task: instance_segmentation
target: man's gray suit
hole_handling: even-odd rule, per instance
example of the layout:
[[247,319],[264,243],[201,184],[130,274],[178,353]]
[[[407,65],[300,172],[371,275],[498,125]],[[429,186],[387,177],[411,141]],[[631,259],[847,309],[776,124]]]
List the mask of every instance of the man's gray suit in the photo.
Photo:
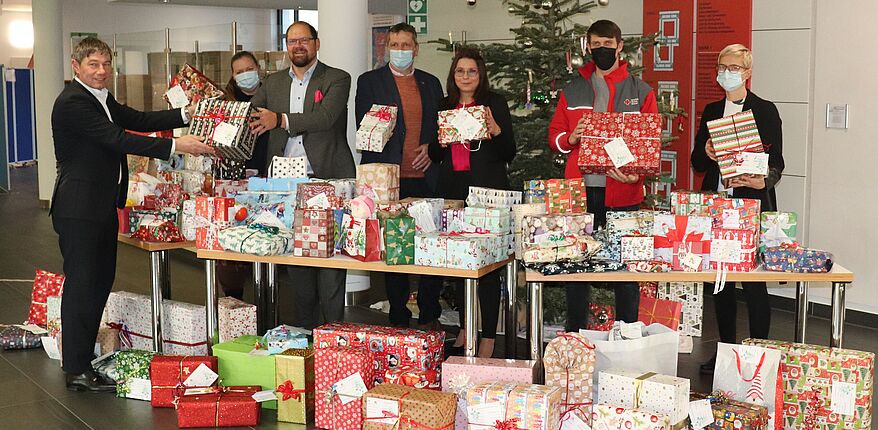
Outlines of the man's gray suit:
[[[273,112],[286,113],[289,121],[288,130],[279,127],[269,131],[267,163],[271,163],[273,156],[282,156],[290,136],[302,135],[303,145],[315,177],[326,179],[355,177],[356,169],[347,139],[347,103],[350,93],[351,77],[347,72],[327,66],[318,61],[308,84],[302,113],[290,113],[290,97],[292,80],[289,68],[267,76],[251,101],[253,106],[265,108]],[[320,324],[322,320],[326,322],[343,320],[346,270],[322,269],[288,266],[288,271],[293,284],[294,296],[295,325],[310,329]]]

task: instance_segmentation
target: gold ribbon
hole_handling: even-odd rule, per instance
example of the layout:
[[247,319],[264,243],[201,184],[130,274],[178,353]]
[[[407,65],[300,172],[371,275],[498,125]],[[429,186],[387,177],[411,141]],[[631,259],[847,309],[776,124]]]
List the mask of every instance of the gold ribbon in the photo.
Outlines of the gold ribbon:
[[648,372],[634,379],[635,386],[634,409],[638,409],[640,406],[640,396],[642,392],[642,382],[658,374],[654,372]]

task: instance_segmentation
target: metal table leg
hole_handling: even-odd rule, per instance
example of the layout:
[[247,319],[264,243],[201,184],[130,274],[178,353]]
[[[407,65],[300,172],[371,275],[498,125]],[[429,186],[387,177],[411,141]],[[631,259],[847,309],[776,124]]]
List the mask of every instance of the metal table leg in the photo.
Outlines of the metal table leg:
[[149,253],[150,259],[150,273],[151,279],[152,301],[153,349],[156,353],[162,354],[163,350],[163,341],[161,319],[162,321],[162,306],[163,300],[162,296],[163,282],[163,272],[162,255],[166,251],[154,251]]
[[218,314],[217,301],[216,278],[216,261],[208,258],[205,262],[206,284],[206,302],[207,324],[207,341],[209,346],[213,346],[216,337],[218,333]]
[[162,275],[162,284],[163,298],[171,300],[170,268],[169,256],[168,251],[164,250],[162,251],[158,251],[160,259]]
[[278,326],[278,295],[277,272],[276,264],[271,263],[267,263],[267,285],[268,289],[267,293],[268,303],[266,307],[268,314],[267,320],[270,324],[272,328]]
[[[543,343],[543,305],[542,301],[543,289],[543,283],[539,282],[527,282],[529,303],[528,316],[528,327],[530,347],[530,359],[538,361],[538,368],[542,369]],[[543,372],[539,369],[537,379],[535,382],[540,383],[543,377]]]
[[796,288],[796,321],[794,337],[796,343],[805,343],[807,319],[808,303],[808,292],[809,286],[807,282],[798,282]]
[[465,300],[464,298],[465,314],[464,318],[466,338],[465,345],[465,356],[472,357],[476,355],[476,343],[478,334],[477,327],[477,317],[478,297],[477,293],[478,279],[465,279]]
[[258,262],[253,262],[253,269],[254,293],[254,303],[257,308],[257,333],[265,333],[267,326],[265,300],[266,285],[265,264]]
[[518,276],[519,265],[518,260],[512,259],[506,266],[506,273],[505,286],[506,290],[505,311],[505,352],[506,358],[515,359],[517,356],[516,346],[518,329],[517,324],[517,302],[516,291]]
[[843,341],[843,334],[845,318],[845,294],[847,283],[837,282],[833,282],[832,285],[831,311],[832,315],[831,320],[831,333],[830,346],[841,348]]

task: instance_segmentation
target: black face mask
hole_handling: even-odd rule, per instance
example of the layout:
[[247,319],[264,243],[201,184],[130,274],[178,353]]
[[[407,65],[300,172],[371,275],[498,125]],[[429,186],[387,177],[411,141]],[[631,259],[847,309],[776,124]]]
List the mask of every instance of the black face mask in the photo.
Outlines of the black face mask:
[[592,48],[591,53],[592,59],[598,68],[602,70],[608,70],[613,67],[616,61],[616,48],[600,47],[598,48]]

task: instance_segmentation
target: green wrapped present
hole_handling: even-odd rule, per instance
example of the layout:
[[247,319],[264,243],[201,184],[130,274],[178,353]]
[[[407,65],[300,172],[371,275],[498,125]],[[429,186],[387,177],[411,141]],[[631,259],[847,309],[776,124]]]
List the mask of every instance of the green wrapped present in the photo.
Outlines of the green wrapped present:
[[289,349],[275,356],[276,360],[276,393],[278,400],[278,421],[305,424],[314,419],[314,411],[315,392],[314,383],[314,360],[313,349],[308,348],[304,349]]
[[[213,355],[218,357],[218,373],[223,386],[249,386],[260,385],[264,390],[277,388],[275,377],[276,371],[275,356],[266,354],[267,350],[252,354],[261,337],[253,335],[246,335],[234,340],[220,343],[213,347]],[[262,402],[262,408],[277,409],[277,401]]]
[[135,350],[121,351],[115,354],[115,370],[114,376],[118,383],[116,392],[118,397],[136,399],[150,401],[151,397],[150,364],[152,359],[155,354],[151,351]]
[[224,249],[236,252],[263,256],[289,254],[293,249],[294,237],[293,230],[260,224],[252,224],[245,226],[239,226],[223,229],[218,234],[218,242]]
[[404,215],[387,218],[384,222],[385,262],[389,265],[407,265],[414,264],[414,241],[416,229],[414,218]]

